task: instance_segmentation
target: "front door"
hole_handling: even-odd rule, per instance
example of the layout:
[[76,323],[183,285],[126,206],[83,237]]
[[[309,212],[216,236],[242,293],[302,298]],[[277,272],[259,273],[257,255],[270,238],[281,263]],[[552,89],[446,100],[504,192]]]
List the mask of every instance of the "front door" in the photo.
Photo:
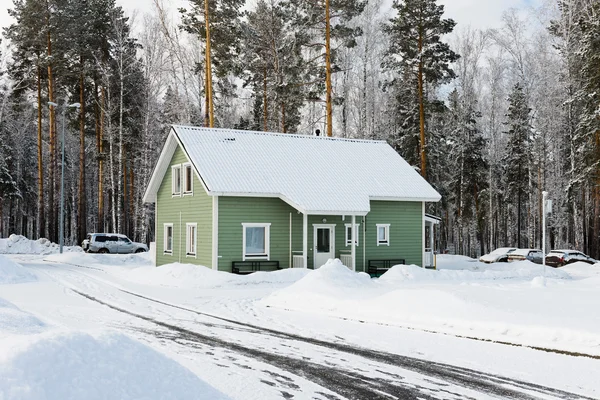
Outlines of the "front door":
[[330,259],[334,258],[335,253],[334,242],[334,226],[322,226],[314,225],[314,270],[325,264]]

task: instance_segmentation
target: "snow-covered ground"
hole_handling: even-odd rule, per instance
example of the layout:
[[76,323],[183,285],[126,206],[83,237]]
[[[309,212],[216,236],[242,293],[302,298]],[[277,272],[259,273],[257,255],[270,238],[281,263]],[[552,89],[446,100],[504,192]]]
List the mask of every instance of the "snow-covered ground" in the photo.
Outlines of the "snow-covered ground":
[[[437,256],[438,272],[411,266],[397,266],[376,280],[350,271],[336,260],[316,271],[298,269],[239,276],[185,264],[175,264],[154,268],[148,255],[98,255],[75,253],[0,256],[0,399],[93,398],[203,398],[218,398],[220,392],[233,399],[295,399],[391,398],[458,398],[590,398],[600,398],[600,295],[600,265],[574,264],[558,269],[547,268],[543,279],[541,266],[526,262],[487,265],[462,256]],[[123,395],[107,396],[107,387]],[[95,396],[81,394],[91,390]]]

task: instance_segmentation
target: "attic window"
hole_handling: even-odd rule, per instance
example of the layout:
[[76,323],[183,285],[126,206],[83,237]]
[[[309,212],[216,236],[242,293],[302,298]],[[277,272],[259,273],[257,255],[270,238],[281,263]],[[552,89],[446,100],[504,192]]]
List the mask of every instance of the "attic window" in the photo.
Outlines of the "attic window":
[[181,172],[181,165],[176,165],[172,167],[172,195],[175,196],[180,196],[181,194],[182,185]]
[[192,194],[193,192],[193,177],[192,168],[191,164],[188,163],[183,165],[183,191],[184,195],[187,194]]

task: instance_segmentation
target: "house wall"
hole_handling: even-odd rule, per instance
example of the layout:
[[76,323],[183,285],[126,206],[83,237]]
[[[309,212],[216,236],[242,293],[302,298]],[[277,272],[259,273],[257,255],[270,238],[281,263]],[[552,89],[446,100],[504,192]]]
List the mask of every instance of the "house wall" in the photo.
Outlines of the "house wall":
[[[208,196],[197,176],[193,173],[193,195],[172,196],[172,165],[187,163],[188,159],[178,145],[163,179],[157,195],[156,212],[157,225],[156,240],[156,266],[174,262],[188,263],[207,266],[211,269],[212,263],[212,197]],[[186,223],[197,223],[197,257],[186,256]],[[164,253],[164,223],[173,223],[173,254]]]
[[[282,268],[289,267],[290,241],[290,212],[292,217],[292,243],[291,250],[301,252],[303,247],[302,236],[303,215],[283,201],[277,198],[239,197],[220,196],[219,201],[219,258],[218,262],[219,270],[231,271],[231,262],[243,260],[243,230],[242,223],[271,223],[270,232],[270,260],[278,260]],[[405,259],[407,264],[422,265],[422,223],[422,202],[371,201],[371,210],[366,217],[356,216],[356,222],[359,226],[359,244],[356,248],[356,271],[365,271],[365,264],[371,259]],[[314,268],[314,225],[322,223],[335,225],[335,257],[340,258],[341,253],[350,254],[350,246],[346,246],[345,237],[345,225],[351,223],[351,216],[313,215],[308,215],[308,268]],[[390,246],[377,246],[376,224],[390,224]]]
[[219,200],[218,215],[218,231],[219,235],[218,250],[218,270],[232,272],[232,261],[243,261],[243,228],[242,223],[271,223],[270,230],[270,255],[269,259],[279,261],[281,269],[289,267],[290,242],[290,212],[293,219],[292,226],[294,243],[291,250],[302,250],[302,215],[297,213],[297,210],[278,198],[238,197],[220,196]]
[[[366,247],[367,262],[371,259],[405,259],[406,264],[414,264],[422,266],[423,254],[423,225],[422,202],[371,201],[371,210],[367,216]],[[390,246],[377,246],[376,224],[390,224]]]

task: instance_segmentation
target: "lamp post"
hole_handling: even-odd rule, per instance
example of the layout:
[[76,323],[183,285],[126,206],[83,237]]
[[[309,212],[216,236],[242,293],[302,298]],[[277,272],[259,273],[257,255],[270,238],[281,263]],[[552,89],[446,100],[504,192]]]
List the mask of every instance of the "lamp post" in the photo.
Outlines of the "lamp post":
[[[64,237],[64,172],[65,150],[65,112],[67,108],[78,108],[81,106],[80,103],[75,103],[68,105],[64,104],[62,107],[62,132],[61,137],[61,173],[60,204],[59,234],[59,251],[61,255],[63,253]],[[48,102],[48,105],[58,108],[59,106],[56,102]]]

